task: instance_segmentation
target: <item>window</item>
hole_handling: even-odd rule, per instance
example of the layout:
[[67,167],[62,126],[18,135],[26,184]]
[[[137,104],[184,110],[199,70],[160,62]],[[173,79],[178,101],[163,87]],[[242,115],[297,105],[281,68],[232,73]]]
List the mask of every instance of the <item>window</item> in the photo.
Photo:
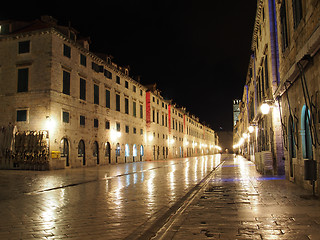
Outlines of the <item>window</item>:
[[99,86],[96,84],[94,84],[94,104],[98,104],[99,106]]
[[85,116],[81,115],[80,116],[80,126],[85,126]]
[[119,133],[121,129],[120,128],[120,123],[118,121],[116,124],[116,129]]
[[143,135],[143,129],[140,129],[140,135]]
[[28,68],[24,68],[22,69],[18,69],[18,81],[17,92],[28,92],[28,82],[29,74],[29,70]]
[[86,56],[82,54],[80,54],[80,63],[82,66],[86,66],[87,64]]
[[152,121],[155,122],[155,110],[153,108],[152,113]]
[[97,63],[92,62],[92,68],[95,72],[99,73],[104,71],[103,66],[101,65],[95,64]]
[[62,115],[62,119],[64,123],[69,123],[69,119],[70,117],[69,112],[63,111]]
[[281,29],[282,39],[282,51],[286,51],[285,50],[288,46],[288,30],[287,25],[286,8],[286,2],[287,1],[283,0],[282,5],[281,3],[280,14]]
[[81,78],[80,79],[80,99],[85,100],[86,100],[86,80],[85,80]]
[[157,116],[156,114],[157,118],[157,124],[159,124],[159,111],[157,111]]
[[133,101],[133,116],[136,117],[136,102]]
[[116,94],[116,111],[120,111],[120,95],[118,94]]
[[129,126],[127,124],[125,127],[125,132],[128,133],[129,133]]
[[136,134],[136,129],[137,128],[133,127],[133,133]]
[[127,88],[129,88],[129,85],[128,81],[125,81],[125,88],[129,89]]
[[144,105],[140,104],[140,117],[142,120],[143,116],[143,106]]
[[106,91],[106,108],[110,108],[110,92],[107,88]]
[[129,114],[129,99],[127,98],[125,98],[125,113],[128,114]]
[[98,128],[99,123],[98,120],[99,119],[94,119],[94,128]]
[[110,129],[110,121],[106,120],[105,124],[105,128],[108,129]]
[[136,92],[136,87],[137,86],[133,85],[133,92]]
[[301,0],[293,0],[292,2],[293,8],[293,12],[294,28],[296,29],[298,26],[302,18],[302,5]]
[[140,88],[140,96],[143,96],[143,92]]
[[69,58],[71,58],[71,50],[70,46],[68,46],[64,44],[63,49],[63,55]]
[[62,92],[65,94],[70,95],[70,74],[69,72],[63,71],[63,88]]
[[17,110],[17,114],[16,119],[17,122],[26,122],[27,120],[27,110]]
[[21,41],[23,42],[19,42],[19,47],[18,52],[19,54],[28,53],[30,52],[30,41]]
[[104,76],[109,79],[112,79],[112,73],[109,71],[105,69],[104,72]]
[[116,83],[119,84],[120,84],[120,77],[118,76],[116,76]]

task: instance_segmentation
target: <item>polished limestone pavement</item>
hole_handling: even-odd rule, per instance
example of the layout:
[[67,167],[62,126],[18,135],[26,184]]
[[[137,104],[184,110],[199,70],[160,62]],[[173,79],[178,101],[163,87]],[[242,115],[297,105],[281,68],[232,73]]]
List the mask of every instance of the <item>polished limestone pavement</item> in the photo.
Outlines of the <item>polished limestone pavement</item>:
[[312,192],[302,189],[298,186],[286,180],[281,176],[263,176],[256,172],[254,164],[242,157],[238,156],[229,155],[223,157],[221,166],[216,169],[209,182],[188,207],[174,222],[161,239],[181,239],[185,240],[210,239],[222,239],[226,240],[245,239],[294,239],[299,240],[316,239],[320,239],[320,199],[312,199]]
[[123,164],[50,171],[46,172],[0,170],[0,239],[132,239],[138,238],[150,229],[156,231],[161,226],[164,215],[172,214],[174,208],[189,192],[193,192],[194,187],[222,162],[220,155],[186,158],[171,160],[145,162],[138,162]]

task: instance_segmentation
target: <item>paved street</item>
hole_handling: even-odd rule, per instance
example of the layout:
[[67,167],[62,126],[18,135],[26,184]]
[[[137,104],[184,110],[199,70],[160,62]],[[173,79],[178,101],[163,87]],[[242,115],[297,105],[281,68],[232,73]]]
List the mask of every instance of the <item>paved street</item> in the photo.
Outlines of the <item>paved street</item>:
[[82,239],[148,239],[157,232],[155,239],[181,239],[185,240],[214,239],[320,239],[320,201],[309,198],[311,193],[279,177],[262,176],[255,171],[255,166],[244,158],[231,155],[217,155],[164,161],[142,162],[78,169],[70,169],[47,172],[17,171],[0,171],[1,194],[0,199],[1,216],[0,221],[0,239],[61,239],[65,238]]
[[219,168],[215,171],[209,183],[197,196],[194,200],[179,217],[177,217],[165,234],[162,239],[181,239],[185,240],[212,239],[285,239],[291,240],[320,239],[320,200],[310,199],[312,192],[306,191],[291,183],[281,177],[262,176],[255,171],[255,166],[249,161],[241,157],[234,158],[230,155],[226,158],[222,158],[223,162]]
[[71,238],[78,239],[133,239],[152,227],[164,214],[170,212],[170,208],[190,191],[220,163],[220,155],[202,157],[150,162],[142,162],[77,169],[70,169],[45,172],[23,171],[0,171],[0,207],[1,211],[0,226],[0,239],[32,239],[36,238],[47,239]]

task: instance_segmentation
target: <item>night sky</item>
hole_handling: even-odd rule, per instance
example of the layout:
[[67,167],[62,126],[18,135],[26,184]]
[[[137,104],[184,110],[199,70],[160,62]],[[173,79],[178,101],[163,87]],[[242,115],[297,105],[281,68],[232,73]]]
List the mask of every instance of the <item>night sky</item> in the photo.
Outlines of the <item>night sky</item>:
[[237,0],[229,1],[203,0],[184,1],[170,0],[106,0],[97,2],[93,1],[80,1],[72,5],[57,1],[51,2],[44,1],[40,4],[32,4],[28,1],[19,4],[14,1],[5,7],[0,9],[0,20],[10,19],[31,20],[38,18],[42,15],[50,15],[57,19],[59,24],[66,25],[70,22],[72,27],[78,30],[81,36],[90,36],[92,43],[90,47],[90,51],[111,54],[118,65],[131,65],[130,77],[140,75],[142,84],[156,83],[163,96],[168,99],[172,99],[180,106],[186,107],[189,112],[199,117],[202,122],[206,122],[215,130],[232,130],[232,100],[242,97],[249,60],[252,34],[256,10],[256,0],[241,1]]

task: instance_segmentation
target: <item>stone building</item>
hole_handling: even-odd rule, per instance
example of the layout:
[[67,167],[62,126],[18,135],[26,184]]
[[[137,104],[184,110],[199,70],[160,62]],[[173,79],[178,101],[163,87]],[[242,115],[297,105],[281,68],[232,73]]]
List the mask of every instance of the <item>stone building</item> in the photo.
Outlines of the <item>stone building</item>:
[[277,2],[276,6],[277,14],[279,46],[279,60],[280,64],[279,71],[281,80],[275,95],[281,105],[282,122],[284,131],[284,141],[286,161],[286,177],[290,180],[308,189],[312,189],[312,185],[319,192],[320,188],[319,183],[319,158],[320,154],[319,147],[320,142],[319,138],[320,116],[320,55],[319,51],[320,45],[320,1],[314,0],[283,0]]
[[47,164],[46,168],[55,169],[69,167],[91,166],[101,164],[119,163],[198,155],[214,153],[217,140],[215,132],[199,122],[198,118],[190,116],[186,109],[177,107],[172,101],[165,100],[155,86],[151,87],[145,86],[129,76],[130,67],[120,67],[112,61],[112,56],[90,52],[90,38],[81,38],[77,31],[71,27],[58,25],[56,20],[48,16],[44,16],[40,19],[29,22],[17,21],[0,21],[0,109],[1,113],[0,124],[4,130],[8,126],[14,126],[14,134],[19,140],[2,147],[0,152],[1,164],[10,167],[22,168],[27,164],[36,162],[45,155],[44,160]]
[[240,139],[234,146],[245,152],[245,144],[249,144],[249,151],[250,159],[256,163],[258,170],[266,173],[266,163],[262,156],[270,150],[273,157],[274,174],[281,174],[284,166],[286,178],[314,192],[319,192],[319,159],[320,99],[319,94],[320,70],[320,26],[319,22],[320,10],[320,2],[316,0],[257,0],[257,11],[252,40],[252,55],[250,59],[243,98],[244,106],[240,108],[241,114],[247,116],[249,125],[247,131],[244,119],[236,126],[237,130],[244,129],[246,138]]
[[[243,95],[241,112],[242,116],[242,139],[234,145],[238,146],[242,145],[243,153],[255,163],[259,171],[270,174],[280,174],[284,173],[284,156],[282,138],[282,133],[279,108],[277,102],[275,101],[274,94],[279,84],[279,79],[278,66],[279,68],[278,55],[277,28],[275,2],[274,0],[258,0],[256,15],[253,32],[251,47],[253,53],[249,61],[249,65]],[[268,112],[261,111],[261,107],[267,108]]]

